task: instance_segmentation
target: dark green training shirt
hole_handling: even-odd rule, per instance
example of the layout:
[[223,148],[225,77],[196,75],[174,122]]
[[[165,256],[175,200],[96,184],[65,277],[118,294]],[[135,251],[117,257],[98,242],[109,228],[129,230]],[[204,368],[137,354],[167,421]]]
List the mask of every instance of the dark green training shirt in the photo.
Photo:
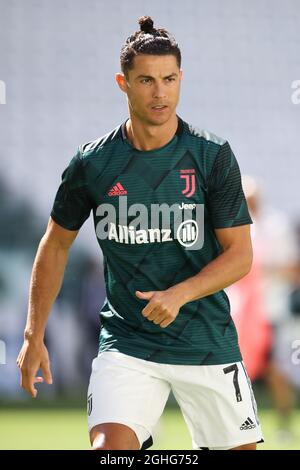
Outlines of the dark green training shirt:
[[[93,211],[96,235],[103,252],[107,298],[100,312],[101,323],[99,351],[112,350],[159,363],[201,365],[222,364],[241,360],[235,327],[230,315],[229,301],[223,290],[196,301],[189,302],[183,306],[174,322],[164,329],[143,317],[141,312],[147,302],[136,297],[135,290],[146,291],[164,290],[196,274],[222,252],[213,229],[233,227],[251,223],[241,184],[241,179],[238,164],[228,142],[206,131],[200,131],[178,118],[178,129],[171,141],[157,150],[141,151],[134,149],[126,137],[125,123],[103,137],[81,146],[62,176],[62,182],[58,190],[51,215],[56,223],[69,230],[78,230]],[[175,212],[170,211],[169,223],[164,218],[171,206]]]

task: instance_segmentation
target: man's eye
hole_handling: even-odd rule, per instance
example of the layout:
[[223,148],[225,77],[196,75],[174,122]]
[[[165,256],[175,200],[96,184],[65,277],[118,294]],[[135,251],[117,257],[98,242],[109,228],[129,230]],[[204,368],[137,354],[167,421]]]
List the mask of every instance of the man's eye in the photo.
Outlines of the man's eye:
[[174,77],[171,77],[167,78],[167,81],[172,82],[170,81],[175,81],[175,78]]
[[151,79],[145,78],[147,79],[143,79],[142,78],[141,83],[145,83],[146,84],[151,82]]

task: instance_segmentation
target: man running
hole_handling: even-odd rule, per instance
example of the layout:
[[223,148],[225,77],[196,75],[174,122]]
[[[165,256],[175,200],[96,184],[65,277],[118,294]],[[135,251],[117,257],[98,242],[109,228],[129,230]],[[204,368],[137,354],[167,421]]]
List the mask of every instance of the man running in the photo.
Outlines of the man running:
[[[81,146],[63,174],[46,232],[40,244],[33,269],[25,340],[17,361],[21,371],[21,386],[33,396],[37,395],[34,382],[52,381],[47,350],[43,341],[47,318],[61,286],[69,249],[79,230],[92,211],[97,239],[103,252],[107,298],[100,312],[101,326],[98,357],[94,359],[88,394],[88,412],[90,439],[93,449],[145,449],[151,445],[153,430],[163,411],[171,389],[178,402],[192,437],[194,448],[223,449],[255,449],[262,436],[251,386],[241,358],[235,327],[230,315],[229,302],[223,289],[248,273],[253,262],[249,226],[251,222],[241,185],[239,166],[228,142],[208,132],[196,129],[176,115],[182,77],[180,49],[174,38],[164,28],[156,29],[150,16],[139,19],[140,30],[128,37],[121,51],[121,73],[116,74],[117,83],[128,99],[129,118],[114,130],[99,139]],[[45,377],[35,377],[40,367]]]

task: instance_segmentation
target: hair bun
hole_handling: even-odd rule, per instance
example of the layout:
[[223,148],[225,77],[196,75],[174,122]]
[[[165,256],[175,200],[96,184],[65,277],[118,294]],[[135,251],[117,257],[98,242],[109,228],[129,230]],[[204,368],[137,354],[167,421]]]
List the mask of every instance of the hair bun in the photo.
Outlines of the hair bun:
[[139,19],[140,30],[146,33],[150,33],[153,32],[153,25],[154,23],[151,17],[147,16],[144,16],[140,18]]

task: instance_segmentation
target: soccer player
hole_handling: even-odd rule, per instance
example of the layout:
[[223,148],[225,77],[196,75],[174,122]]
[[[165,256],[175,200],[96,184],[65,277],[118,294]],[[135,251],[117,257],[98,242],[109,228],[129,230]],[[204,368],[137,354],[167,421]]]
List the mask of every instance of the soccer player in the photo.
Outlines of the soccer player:
[[[182,120],[176,113],[182,77],[180,49],[174,38],[164,29],[156,29],[150,16],[139,19],[140,29],[127,39],[121,51],[121,73],[116,73],[116,82],[127,98],[130,118],[105,136],[81,146],[63,174],[46,232],[41,241],[34,264],[31,284],[28,319],[25,329],[25,339],[17,361],[21,371],[21,386],[34,397],[37,393],[35,382],[52,382],[48,353],[43,341],[47,317],[61,286],[69,249],[80,228],[93,210],[96,235],[103,253],[107,298],[100,311],[101,325],[98,357],[93,360],[88,395],[88,414],[90,438],[93,449],[145,449],[152,445],[153,430],[163,411],[171,389],[178,402],[192,437],[194,449],[255,449],[262,436],[251,386],[240,354],[235,327],[230,315],[229,302],[223,289],[248,273],[251,267],[252,253],[249,225],[251,221],[242,189],[239,167],[228,142],[206,131],[198,130]],[[44,377],[35,377],[40,367]]]

